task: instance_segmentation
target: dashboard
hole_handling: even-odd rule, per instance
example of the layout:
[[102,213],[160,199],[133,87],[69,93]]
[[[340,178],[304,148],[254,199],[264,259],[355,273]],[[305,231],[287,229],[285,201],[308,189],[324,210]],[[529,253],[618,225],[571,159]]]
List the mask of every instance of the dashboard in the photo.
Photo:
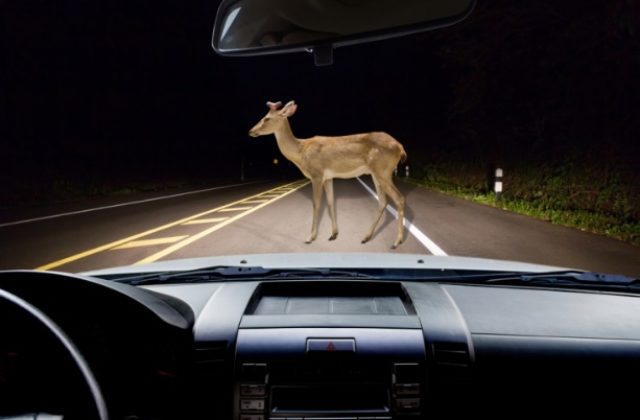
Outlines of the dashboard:
[[[0,288],[21,297],[43,311],[62,328],[86,358],[101,387],[112,419],[178,419],[187,418],[248,420],[321,419],[428,419],[470,414],[503,417],[546,415],[563,409],[575,414],[620,415],[635,405],[637,390],[632,384],[640,371],[640,300],[635,295],[572,290],[404,281],[334,280],[239,281],[184,284],[165,284],[136,287],[94,278],[55,273],[16,271],[0,273]],[[0,391],[23,389],[11,405],[12,413],[38,410],[71,413],[80,393],[66,382],[64,363],[57,363],[55,352],[31,351],[48,342],[32,338],[17,352],[6,340],[21,334],[6,334],[8,323],[4,317],[5,338],[0,348]],[[37,393],[24,384],[26,378],[46,385]],[[23,353],[22,367],[14,365],[9,354]],[[20,322],[14,322],[12,331],[19,331]]]

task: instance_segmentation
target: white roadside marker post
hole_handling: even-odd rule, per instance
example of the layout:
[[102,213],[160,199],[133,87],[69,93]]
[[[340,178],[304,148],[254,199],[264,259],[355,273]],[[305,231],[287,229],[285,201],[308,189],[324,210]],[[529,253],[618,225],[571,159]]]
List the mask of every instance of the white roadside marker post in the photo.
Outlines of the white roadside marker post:
[[494,189],[496,200],[500,200],[501,198],[502,193],[503,189],[503,184],[502,180],[503,176],[503,169],[499,168],[496,168],[495,172],[494,183]]

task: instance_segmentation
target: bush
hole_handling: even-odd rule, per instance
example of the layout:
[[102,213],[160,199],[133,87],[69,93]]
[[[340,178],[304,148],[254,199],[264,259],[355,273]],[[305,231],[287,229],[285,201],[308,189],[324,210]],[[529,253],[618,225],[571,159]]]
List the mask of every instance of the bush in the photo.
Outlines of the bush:
[[495,206],[525,214],[552,222],[610,236],[635,244],[640,246],[640,205],[638,180],[628,168],[620,167],[615,173],[609,168],[601,168],[575,160],[534,165],[528,162],[514,163],[504,167],[504,192],[498,202],[490,187],[490,174],[494,171],[480,161],[460,163],[442,158],[437,160],[416,165],[413,180],[418,184],[478,202]]

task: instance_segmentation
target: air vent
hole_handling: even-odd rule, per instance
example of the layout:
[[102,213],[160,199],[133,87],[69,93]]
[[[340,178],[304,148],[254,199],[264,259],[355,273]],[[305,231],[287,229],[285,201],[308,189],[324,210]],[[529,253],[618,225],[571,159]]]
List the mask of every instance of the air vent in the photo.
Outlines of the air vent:
[[441,366],[464,367],[469,367],[469,353],[467,343],[433,343],[433,351],[436,365]]
[[197,372],[202,375],[215,374],[219,372],[224,366],[227,353],[227,342],[207,342],[205,343],[197,343],[194,352],[194,364]]
[[438,377],[438,380],[441,385],[450,385],[459,386],[467,383],[469,379],[469,369],[470,363],[469,350],[466,343],[447,343],[439,342],[432,345],[436,368],[435,370]]

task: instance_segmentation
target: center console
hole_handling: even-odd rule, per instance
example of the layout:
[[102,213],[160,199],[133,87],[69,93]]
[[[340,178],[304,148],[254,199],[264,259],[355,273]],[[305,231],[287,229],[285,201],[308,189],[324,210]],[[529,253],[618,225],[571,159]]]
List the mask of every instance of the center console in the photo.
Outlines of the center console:
[[325,419],[392,419],[415,418],[421,415],[425,382],[425,344],[420,322],[409,298],[399,283],[369,282],[307,282],[263,283],[255,291],[242,319],[236,342],[234,385],[234,419],[244,420]]

